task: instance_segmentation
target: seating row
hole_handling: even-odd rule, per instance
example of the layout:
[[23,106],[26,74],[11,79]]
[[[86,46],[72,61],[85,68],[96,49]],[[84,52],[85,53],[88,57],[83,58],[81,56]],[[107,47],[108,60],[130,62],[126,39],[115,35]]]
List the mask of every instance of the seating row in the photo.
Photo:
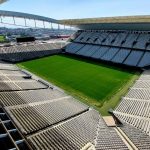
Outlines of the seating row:
[[150,34],[148,33],[142,33],[138,32],[134,33],[128,32],[106,31],[105,32],[101,31],[97,32],[93,31],[83,31],[81,32],[79,31],[78,37],[73,40],[76,42],[85,43],[96,44],[106,46],[113,46],[125,48],[131,48],[145,50],[150,50]]
[[124,48],[115,47],[105,46],[100,46],[88,44],[74,43],[72,43],[66,46],[66,52],[72,54],[73,54],[90,58],[98,60],[106,61],[115,63],[120,64],[122,64],[128,66],[141,67],[145,67],[150,65],[150,51],[136,50]]

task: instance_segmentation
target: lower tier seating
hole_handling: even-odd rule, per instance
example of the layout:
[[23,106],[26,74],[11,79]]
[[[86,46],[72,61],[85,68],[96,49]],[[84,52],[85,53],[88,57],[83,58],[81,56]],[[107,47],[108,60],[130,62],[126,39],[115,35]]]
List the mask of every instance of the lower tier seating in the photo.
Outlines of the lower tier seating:
[[86,31],[79,31],[77,32],[78,36],[74,39],[72,43],[66,46],[66,52],[69,53],[92,58],[105,61],[121,64],[123,64],[127,66],[139,67],[141,68],[145,67],[150,66],[150,40],[150,36],[149,32],[145,32],[135,31],[137,32],[130,31],[132,32],[126,31],[109,31],[107,30],[103,31],[99,30],[95,31],[88,31],[84,30]]
[[66,52],[68,53],[82,56],[99,60],[111,62],[119,64],[122,64],[127,66],[140,67],[145,67],[149,65],[150,65],[150,61],[149,56],[150,58],[150,52],[148,51],[141,50],[137,50],[131,49],[107,46],[101,46],[89,44],[73,43],[72,43],[66,46]]
[[28,141],[32,143],[34,149],[44,149],[42,150],[51,149],[56,149],[60,150],[61,149],[68,150],[72,149],[76,150],[80,150],[83,147],[88,143],[94,143],[95,138],[98,125],[99,121],[100,118],[98,113],[96,111],[92,110],[87,112],[86,112],[79,116],[75,118],[63,123],[60,125],[52,127],[47,129],[42,132],[40,132],[37,134],[28,137]]
[[[11,106],[7,108],[7,112],[13,117],[16,123],[21,129],[22,133],[26,134],[31,133],[31,132],[40,130],[49,126],[51,126],[69,118],[76,115],[88,110],[88,106],[82,104],[70,97],[66,98],[65,98],[58,100],[48,101],[36,103],[33,103],[29,105],[15,106]],[[31,112],[27,115],[26,114],[27,112]],[[67,107],[67,111],[66,109]]]
[[149,91],[150,85],[150,80],[147,79],[150,79],[150,71],[148,70],[144,72],[143,73],[140,78],[136,81],[133,87],[131,88],[130,89],[126,96],[124,97],[120,103],[116,108],[114,111],[114,113],[120,120],[132,125],[148,135],[150,135],[150,96],[150,89]]
[[96,146],[95,146],[97,150],[110,150],[115,149],[128,150],[128,147],[124,144],[122,140],[118,135],[116,131],[112,128],[108,129],[105,128],[105,129],[102,130],[102,128],[99,132],[96,140]]
[[140,150],[146,150],[150,149],[150,137],[146,135],[139,130],[134,127],[134,126],[124,123],[123,122],[124,126],[120,127],[123,132],[125,133],[135,146]]
[[52,100],[66,97],[67,95],[65,93],[58,91],[60,90],[54,89],[42,89],[38,90],[18,91],[5,92],[1,92],[0,95],[0,101],[2,105],[6,107],[7,106],[12,106],[26,104],[37,102],[45,101],[48,100]]
[[[108,127],[99,113],[95,110],[73,98],[57,87],[41,80],[37,76],[36,78],[25,71],[23,71],[10,64],[0,62],[0,142],[1,148],[9,149],[28,150],[28,145],[33,149],[47,150],[51,149],[62,150],[80,150],[90,145],[97,150],[105,150],[103,149],[113,150],[120,149],[125,150],[129,149],[129,144],[127,144],[126,140],[127,139],[120,135],[125,134],[138,150],[146,149],[150,149],[149,141],[150,125],[149,119],[150,105],[149,86],[146,82],[150,81],[150,71],[145,71],[138,80],[136,86],[130,89],[129,93],[122,100],[114,112],[114,113],[120,120],[123,123],[121,127],[117,127],[113,125],[113,127]],[[96,52],[99,48],[103,50],[102,46],[95,46],[94,51]],[[110,59],[109,55],[103,53],[103,56],[107,55]],[[109,54],[109,49],[106,50]]]
[[20,132],[15,126],[13,122],[6,113],[2,107],[0,107],[0,149],[3,150],[24,150],[22,149],[26,150],[30,150],[29,146],[26,141],[23,137]]
[[0,60],[2,60],[12,62],[17,62],[21,61],[28,60],[41,57],[46,56],[53,54],[56,54],[61,52],[61,45],[56,43],[49,43],[45,44],[40,44],[24,45],[19,45],[7,47],[4,47],[0,48]]

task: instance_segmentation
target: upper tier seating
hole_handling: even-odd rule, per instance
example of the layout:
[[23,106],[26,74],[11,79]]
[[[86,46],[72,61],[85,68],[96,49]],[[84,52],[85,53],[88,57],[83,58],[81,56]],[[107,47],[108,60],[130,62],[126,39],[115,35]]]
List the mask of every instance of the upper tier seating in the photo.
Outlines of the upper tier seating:
[[137,40],[135,46],[134,44],[133,48],[138,49],[146,49],[146,45],[150,40],[150,34],[140,34]]

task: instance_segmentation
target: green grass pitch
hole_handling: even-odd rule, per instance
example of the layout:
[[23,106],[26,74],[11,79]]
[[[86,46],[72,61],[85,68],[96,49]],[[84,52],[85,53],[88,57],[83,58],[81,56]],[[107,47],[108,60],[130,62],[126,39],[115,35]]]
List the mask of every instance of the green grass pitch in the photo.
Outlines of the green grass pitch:
[[126,71],[116,67],[109,66],[96,62],[89,60],[77,58],[72,56],[60,55],[56,55],[38,59],[20,63],[18,65],[36,74],[59,87],[63,89],[68,93],[79,99],[84,102],[100,111],[104,115],[108,115],[107,112],[109,108],[114,108],[117,104],[121,96],[126,93],[126,92],[129,87],[138,76],[134,71]]
[[0,42],[5,42],[6,40],[5,36],[1,35],[0,36]]

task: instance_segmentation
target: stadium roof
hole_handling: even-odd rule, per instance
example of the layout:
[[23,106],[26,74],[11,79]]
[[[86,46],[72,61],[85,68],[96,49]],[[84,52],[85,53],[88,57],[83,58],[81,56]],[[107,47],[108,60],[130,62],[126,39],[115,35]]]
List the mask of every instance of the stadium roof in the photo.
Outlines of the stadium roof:
[[25,18],[37,20],[43,21],[47,22],[58,23],[58,21],[54,19],[42,16],[36,15],[25,13],[18,12],[8,11],[0,10],[0,16],[12,17]]
[[98,29],[105,30],[150,30],[150,17],[149,15],[147,16],[132,16],[114,17],[109,17],[95,18],[77,19],[71,19],[61,20],[59,21],[63,24],[70,25],[80,28],[80,29],[89,30],[93,29],[98,30]]
[[13,17],[25,18],[37,20],[48,22],[56,23],[58,24],[67,25],[71,26],[76,27],[82,30],[132,30],[137,31],[135,30],[146,31],[150,31],[150,15],[144,16],[132,16],[114,17],[110,17],[94,18],[78,19],[74,19],[58,20],[42,16],[35,15],[26,13],[17,12],[0,10],[0,16]]
[[0,4],[6,2],[8,0],[0,0]]

